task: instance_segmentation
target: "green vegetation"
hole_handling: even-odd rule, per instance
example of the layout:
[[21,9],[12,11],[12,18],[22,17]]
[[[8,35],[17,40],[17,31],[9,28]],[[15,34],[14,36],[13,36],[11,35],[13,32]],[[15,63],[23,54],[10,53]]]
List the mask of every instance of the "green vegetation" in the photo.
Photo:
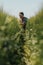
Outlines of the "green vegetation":
[[[39,11],[36,15],[32,17],[28,20],[26,28],[26,32],[24,33],[23,34],[23,29],[21,34],[21,30],[22,28],[19,23],[18,18],[17,18],[6,13],[2,10],[0,8],[0,65],[43,65],[43,9]],[[30,22],[30,26],[29,24]]]

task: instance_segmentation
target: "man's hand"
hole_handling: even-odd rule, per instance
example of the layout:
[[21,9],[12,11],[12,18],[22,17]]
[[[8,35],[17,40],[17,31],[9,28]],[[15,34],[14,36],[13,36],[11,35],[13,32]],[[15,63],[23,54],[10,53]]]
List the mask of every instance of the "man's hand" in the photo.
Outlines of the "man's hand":
[[24,22],[19,23],[22,25],[24,25]]

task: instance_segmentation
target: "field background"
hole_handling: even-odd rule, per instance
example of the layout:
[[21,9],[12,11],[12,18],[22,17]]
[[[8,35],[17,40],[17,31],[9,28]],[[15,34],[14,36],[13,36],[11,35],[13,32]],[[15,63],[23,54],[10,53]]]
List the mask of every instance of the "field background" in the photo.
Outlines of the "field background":
[[[0,65],[43,65],[43,9],[42,9],[34,16],[29,18],[26,26],[26,30],[25,34],[21,33],[21,31],[22,27],[21,27],[19,19],[14,16],[12,16],[5,12],[0,8]],[[23,37],[25,40],[26,41],[23,41]]]

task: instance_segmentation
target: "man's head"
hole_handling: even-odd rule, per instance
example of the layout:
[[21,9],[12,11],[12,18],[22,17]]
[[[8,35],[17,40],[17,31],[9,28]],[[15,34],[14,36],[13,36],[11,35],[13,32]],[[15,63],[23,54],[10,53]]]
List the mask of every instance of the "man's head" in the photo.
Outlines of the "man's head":
[[20,11],[19,16],[22,20],[24,16],[24,14],[25,13],[21,12]]

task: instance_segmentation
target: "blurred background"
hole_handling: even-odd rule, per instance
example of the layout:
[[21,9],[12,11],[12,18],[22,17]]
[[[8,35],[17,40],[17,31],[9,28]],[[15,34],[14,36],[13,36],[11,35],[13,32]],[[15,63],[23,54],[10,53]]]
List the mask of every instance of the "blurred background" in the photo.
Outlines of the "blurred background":
[[[43,0],[0,0],[0,65],[43,65]],[[26,30],[25,34],[23,33],[21,33],[22,26],[18,23],[20,23],[19,14],[20,11],[23,11],[25,15],[28,19],[27,25],[26,26]],[[23,40],[24,38],[25,40],[26,41]],[[30,26],[29,24],[30,22]]]

